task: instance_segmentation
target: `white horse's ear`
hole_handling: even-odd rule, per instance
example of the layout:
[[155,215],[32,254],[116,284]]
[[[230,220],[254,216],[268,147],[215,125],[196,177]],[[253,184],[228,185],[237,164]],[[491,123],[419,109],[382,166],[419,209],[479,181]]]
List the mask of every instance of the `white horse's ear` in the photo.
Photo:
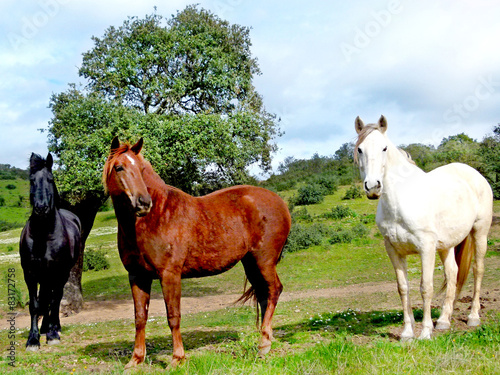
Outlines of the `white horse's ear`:
[[355,120],[355,129],[358,135],[363,129],[365,125],[359,116],[357,116]]
[[381,116],[378,123],[380,132],[383,133],[385,133],[387,129],[387,122],[386,118],[382,115]]

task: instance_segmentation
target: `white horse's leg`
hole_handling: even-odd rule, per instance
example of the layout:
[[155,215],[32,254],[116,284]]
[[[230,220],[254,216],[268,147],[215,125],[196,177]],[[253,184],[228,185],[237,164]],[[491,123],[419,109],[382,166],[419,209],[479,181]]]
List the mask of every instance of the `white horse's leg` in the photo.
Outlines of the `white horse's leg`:
[[398,289],[402,304],[404,319],[404,327],[401,336],[401,340],[404,341],[410,340],[414,338],[414,318],[411,306],[409,292],[409,286],[407,274],[407,265],[406,258],[397,253],[397,252],[390,242],[386,240],[385,245],[387,253],[393,265],[396,274]]
[[482,234],[474,233],[475,249],[475,257],[473,265],[474,281],[474,287],[473,298],[471,308],[471,312],[468,317],[468,326],[476,326],[480,325],[480,319],[479,315],[480,305],[480,291],[483,277],[484,273],[484,258],[486,253],[487,247],[487,236]]
[[454,247],[443,251],[439,253],[442,262],[444,266],[444,271],[446,279],[446,292],[441,314],[436,325],[436,329],[441,330],[445,330],[450,328],[450,324],[451,316],[453,311],[456,292],[456,285],[458,269],[455,258]]
[[421,257],[422,273],[420,289],[423,301],[423,312],[422,331],[418,339],[430,339],[433,328],[433,324],[431,316],[431,303],[433,295],[433,278],[435,262],[435,248],[431,246],[426,246],[421,253]]

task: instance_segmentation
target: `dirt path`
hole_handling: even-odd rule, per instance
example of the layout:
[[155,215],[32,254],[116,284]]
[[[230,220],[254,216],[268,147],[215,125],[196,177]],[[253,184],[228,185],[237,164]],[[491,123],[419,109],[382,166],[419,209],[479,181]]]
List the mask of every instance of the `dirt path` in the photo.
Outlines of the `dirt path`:
[[[285,302],[315,298],[351,298],[358,295],[360,300],[364,300],[374,293],[387,293],[397,298],[394,306],[382,306],[378,305],[373,307],[385,309],[400,308],[395,280],[388,282],[382,282],[351,285],[345,287],[289,292],[284,292],[280,298],[280,302]],[[84,310],[77,314],[61,318],[61,325],[76,324],[84,324],[124,319],[134,319],[134,309],[132,300],[116,300],[114,301],[93,301],[84,303]],[[235,301],[242,295],[239,294],[220,295],[199,297],[188,297],[182,298],[181,306],[183,315],[201,312],[213,311],[233,306]],[[500,288],[485,286],[482,291],[482,315],[491,310],[500,311]],[[150,303],[149,317],[167,316],[163,299],[152,299]],[[453,315],[458,318],[459,313],[464,320],[470,305],[470,293],[464,293],[456,307],[457,312]],[[26,312],[16,316],[16,328],[21,329],[28,328],[30,324],[30,315]],[[3,318],[0,322],[0,329],[5,329],[9,327],[9,322]],[[411,290],[418,290],[419,280],[411,280]],[[412,301],[414,306],[420,306],[422,301],[418,298]]]
[[[66,317],[61,317],[61,325],[73,324],[90,323],[123,319],[133,319],[134,315],[134,309],[132,300],[117,300],[113,301],[93,301],[84,303],[84,310],[77,314]],[[366,295],[383,292],[397,293],[396,282],[383,282],[381,283],[370,283],[346,286],[345,287],[313,290],[292,292],[284,292],[280,298],[280,302],[284,302],[309,298],[339,298],[361,294]],[[230,294],[228,295],[222,295],[198,297],[188,297],[182,298],[181,305],[181,311],[182,315],[200,312],[212,311],[221,309],[232,306],[237,299],[242,295],[238,294]],[[151,299],[149,311],[149,317],[166,316],[166,311],[163,299]],[[16,328],[21,329],[30,327],[30,318],[28,312],[19,314],[16,318]],[[0,321],[0,329],[4,329],[9,327],[5,318]]]

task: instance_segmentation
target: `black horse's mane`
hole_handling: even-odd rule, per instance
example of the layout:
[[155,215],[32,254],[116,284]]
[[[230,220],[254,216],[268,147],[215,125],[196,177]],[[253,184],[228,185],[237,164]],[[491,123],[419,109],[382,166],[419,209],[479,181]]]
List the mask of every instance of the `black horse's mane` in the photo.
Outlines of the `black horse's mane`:
[[30,174],[33,174],[44,168],[46,165],[46,159],[45,159],[41,156],[39,154],[35,154],[33,153],[31,158],[30,161]]

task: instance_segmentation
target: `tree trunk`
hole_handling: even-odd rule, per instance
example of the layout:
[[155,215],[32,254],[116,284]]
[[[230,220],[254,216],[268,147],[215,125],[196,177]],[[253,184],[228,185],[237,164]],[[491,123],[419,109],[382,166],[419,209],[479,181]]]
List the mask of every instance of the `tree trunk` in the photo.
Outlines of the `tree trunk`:
[[79,257],[75,265],[72,269],[67,283],[64,288],[64,292],[61,304],[61,313],[65,316],[71,315],[80,312],[83,307],[83,298],[81,281],[82,277],[83,258],[86,241],[89,235],[99,208],[103,205],[107,198],[104,194],[100,194],[88,198],[74,205],[69,204],[66,200],[62,199],[61,206],[64,208],[76,214],[80,219],[82,226],[81,248]]

